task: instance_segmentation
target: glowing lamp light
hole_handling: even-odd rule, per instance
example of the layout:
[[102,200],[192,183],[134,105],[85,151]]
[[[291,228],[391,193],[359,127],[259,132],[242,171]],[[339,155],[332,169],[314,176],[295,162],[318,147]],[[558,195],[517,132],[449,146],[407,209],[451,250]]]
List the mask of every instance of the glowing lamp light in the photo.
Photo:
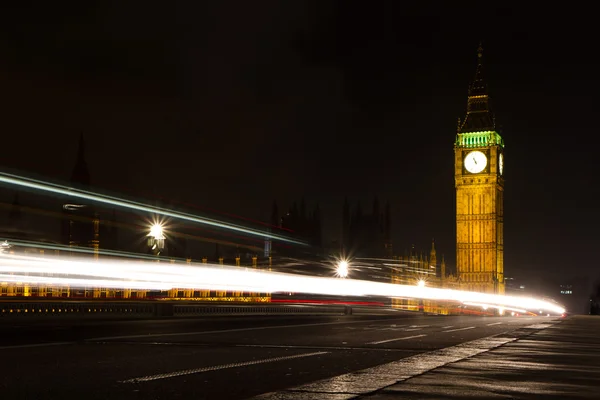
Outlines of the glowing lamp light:
[[157,223],[151,226],[150,233],[147,235],[153,238],[158,240],[165,239],[164,235],[163,234],[163,229],[162,225]]
[[426,283],[424,280],[420,280],[417,282],[417,286],[421,288],[425,287]]
[[346,278],[348,275],[349,269],[349,265],[347,261],[345,260],[340,260],[337,265],[336,271],[336,275],[342,278]]

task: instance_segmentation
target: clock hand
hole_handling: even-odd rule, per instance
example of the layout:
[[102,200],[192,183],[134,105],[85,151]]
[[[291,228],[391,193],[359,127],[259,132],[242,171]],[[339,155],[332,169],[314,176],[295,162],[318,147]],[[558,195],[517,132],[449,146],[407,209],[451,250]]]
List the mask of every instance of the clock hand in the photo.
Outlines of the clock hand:
[[477,162],[474,156],[473,159],[473,160],[476,165],[477,165]]

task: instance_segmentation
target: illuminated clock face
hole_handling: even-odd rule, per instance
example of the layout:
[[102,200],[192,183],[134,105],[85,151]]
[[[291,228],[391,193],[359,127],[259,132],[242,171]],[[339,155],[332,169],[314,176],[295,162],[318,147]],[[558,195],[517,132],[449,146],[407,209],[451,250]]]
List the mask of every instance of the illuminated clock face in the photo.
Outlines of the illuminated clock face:
[[499,156],[499,171],[500,175],[503,175],[503,156],[501,153]]
[[486,168],[487,164],[487,158],[485,154],[480,151],[472,151],[467,154],[464,160],[464,164],[467,171],[471,173],[480,173]]

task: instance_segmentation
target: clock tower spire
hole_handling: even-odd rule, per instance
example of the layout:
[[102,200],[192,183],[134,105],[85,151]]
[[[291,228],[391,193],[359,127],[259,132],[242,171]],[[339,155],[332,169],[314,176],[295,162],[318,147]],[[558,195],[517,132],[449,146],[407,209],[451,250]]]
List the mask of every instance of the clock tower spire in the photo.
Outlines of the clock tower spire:
[[490,101],[488,92],[487,85],[484,79],[483,54],[483,48],[480,42],[477,55],[477,65],[474,79],[469,86],[467,109],[467,113],[466,117],[459,126],[458,132],[463,133],[481,131],[491,131],[495,130],[495,118],[491,109]]
[[504,294],[503,243],[503,204],[504,182],[503,172],[504,162],[503,157],[504,141],[496,129],[494,116],[491,109],[487,85],[483,76],[483,49],[480,43],[477,55],[477,66],[475,76],[469,87],[467,106],[467,115],[458,127],[454,148],[455,158],[456,218],[457,235],[456,268],[458,277],[463,289],[488,293]]

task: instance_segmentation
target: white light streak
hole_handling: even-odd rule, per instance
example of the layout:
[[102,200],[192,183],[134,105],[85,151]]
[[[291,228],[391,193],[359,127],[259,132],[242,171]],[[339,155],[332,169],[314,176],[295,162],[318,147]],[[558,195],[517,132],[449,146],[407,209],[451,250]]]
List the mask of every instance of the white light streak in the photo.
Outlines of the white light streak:
[[0,254],[0,281],[34,284],[41,283],[56,285],[68,285],[72,287],[91,287],[130,288],[154,290],[180,289],[242,291],[266,293],[281,292],[347,296],[374,296],[452,301],[460,302],[464,304],[485,305],[499,309],[501,313],[505,310],[540,310],[561,314],[565,312],[564,308],[554,303],[529,297],[507,296],[410,285],[402,285],[378,282],[297,275],[209,264],[170,264],[137,260],[133,261],[104,259],[94,260],[81,258],[42,257],[5,254]]
[[526,313],[527,311],[521,308],[518,308],[507,306],[504,307],[496,305],[484,304],[472,302],[463,302],[463,304],[471,306],[478,306],[483,308],[483,310],[487,310],[489,308],[495,308],[499,310],[500,315],[504,314],[504,310],[508,310],[520,313]]
[[[72,188],[66,186],[49,183],[33,179],[21,177],[11,174],[0,172],[0,182],[11,184],[37,190],[83,199],[94,202],[107,204],[134,210],[192,222],[240,232],[251,235],[270,238],[301,245],[305,245],[305,243],[287,237],[223,222],[186,213],[176,212],[171,210],[149,206],[142,203],[126,200],[115,197]],[[77,207],[77,205],[67,205],[71,206]]]

